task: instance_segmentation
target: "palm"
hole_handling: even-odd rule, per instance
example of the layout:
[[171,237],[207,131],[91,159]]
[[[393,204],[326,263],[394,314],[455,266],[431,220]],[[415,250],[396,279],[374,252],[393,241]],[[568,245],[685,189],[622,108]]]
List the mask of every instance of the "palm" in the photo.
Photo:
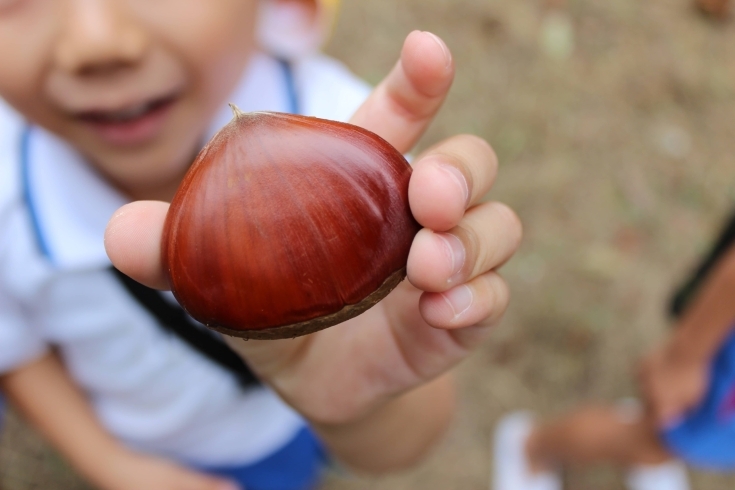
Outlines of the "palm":
[[332,418],[337,416],[351,419],[387,397],[414,387],[440,374],[465,356],[468,350],[459,343],[452,331],[433,329],[421,316],[417,305],[422,292],[405,281],[380,303],[362,315],[340,325],[306,337],[280,341],[244,341],[231,339],[231,343],[250,363],[254,370],[263,376],[289,402],[307,414],[318,414],[315,418]]
[[[303,338],[277,341],[241,341],[233,338],[230,343],[281,396],[311,420],[349,421],[380,402],[440,375],[464,357],[502,316],[508,301],[507,285],[493,270],[506,261],[517,249],[522,229],[514,213],[500,203],[480,202],[493,183],[498,164],[488,144],[476,137],[458,136],[442,142],[416,158],[409,186],[409,201],[413,215],[424,228],[415,236],[407,263],[408,279],[380,303],[356,319]],[[350,122],[378,133],[402,152],[408,153],[440,107],[454,78],[450,56],[433,37],[414,32],[405,43],[400,62],[358,111]],[[160,240],[168,205],[160,202],[139,202],[127,205],[109,223],[105,242],[109,256],[118,269],[150,287],[167,287],[160,261]]]

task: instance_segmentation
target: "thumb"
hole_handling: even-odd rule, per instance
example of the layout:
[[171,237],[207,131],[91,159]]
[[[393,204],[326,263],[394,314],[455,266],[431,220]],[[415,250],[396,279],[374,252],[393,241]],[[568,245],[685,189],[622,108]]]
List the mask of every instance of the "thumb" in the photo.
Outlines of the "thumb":
[[169,205],[163,202],[153,201],[137,201],[121,207],[110,220],[105,231],[104,241],[107,254],[115,267],[126,275],[147,286],[158,289],[167,289],[168,285],[164,275],[161,259],[161,242],[164,224]]

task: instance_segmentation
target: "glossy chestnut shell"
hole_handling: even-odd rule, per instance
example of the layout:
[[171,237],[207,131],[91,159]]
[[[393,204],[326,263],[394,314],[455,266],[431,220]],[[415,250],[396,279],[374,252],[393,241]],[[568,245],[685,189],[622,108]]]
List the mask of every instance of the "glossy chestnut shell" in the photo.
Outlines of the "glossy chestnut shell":
[[378,302],[403,280],[409,249],[419,226],[412,217],[408,202],[408,185],[411,169],[402,154],[378,136],[357,126],[315,118],[277,113],[243,113],[233,107],[236,116],[202,149],[175,195],[164,228],[162,259],[173,294],[190,315],[209,327],[227,334],[252,339],[278,339],[304,335],[339,323],[360,314]]

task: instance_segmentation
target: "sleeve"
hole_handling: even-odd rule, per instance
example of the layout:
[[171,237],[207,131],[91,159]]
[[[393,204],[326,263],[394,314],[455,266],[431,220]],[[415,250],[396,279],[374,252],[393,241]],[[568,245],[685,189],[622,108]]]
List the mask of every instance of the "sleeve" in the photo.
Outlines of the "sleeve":
[[20,306],[13,301],[10,297],[0,290],[0,374],[10,371],[41,357],[47,350],[46,343],[30,325]]

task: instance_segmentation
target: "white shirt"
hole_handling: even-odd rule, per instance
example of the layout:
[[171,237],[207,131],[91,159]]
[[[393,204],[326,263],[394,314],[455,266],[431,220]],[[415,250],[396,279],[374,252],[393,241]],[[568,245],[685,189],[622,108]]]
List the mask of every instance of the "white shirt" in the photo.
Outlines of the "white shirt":
[[[233,377],[157,325],[155,319],[133,299],[109,271],[110,263],[103,246],[104,229],[110,217],[127,200],[103,180],[69,144],[40,128],[33,128],[29,137],[26,193],[19,149],[24,123],[6,105],[0,105],[0,312],[0,372],[12,369],[41,356],[49,344],[57,344],[70,374],[86,392],[98,416],[109,431],[133,447],[198,465],[221,466],[249,464],[265,457],[287,443],[303,425],[301,417],[266,388],[241,389]],[[293,67],[302,114],[337,120],[347,120],[368,95],[369,88],[336,62],[320,55],[296,62]],[[235,92],[228,99],[244,110],[289,111],[288,87],[281,64],[264,54],[255,55]],[[225,105],[213,120],[210,136],[231,119],[231,110]]]

